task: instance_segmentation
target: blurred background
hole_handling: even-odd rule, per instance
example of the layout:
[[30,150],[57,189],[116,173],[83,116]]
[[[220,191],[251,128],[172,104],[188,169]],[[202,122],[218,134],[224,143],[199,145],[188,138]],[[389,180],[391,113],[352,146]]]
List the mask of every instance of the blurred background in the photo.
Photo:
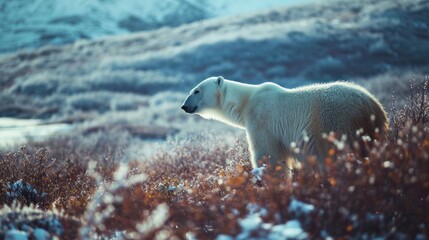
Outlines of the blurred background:
[[137,159],[157,152],[167,140],[181,138],[211,129],[210,136],[216,136],[208,144],[232,143],[236,137],[243,136],[243,132],[224,125],[185,114],[180,107],[189,90],[196,84],[207,77],[221,75],[228,79],[257,84],[267,81],[273,81],[285,87],[294,87],[307,84],[340,80],[357,82],[367,88],[381,100],[387,111],[391,111],[393,94],[399,106],[407,95],[410,81],[423,81],[429,72],[429,4],[428,0],[362,0],[358,1],[318,0],[237,0],[233,1],[183,0],[77,0],[73,1],[53,0],[14,0],[0,2],[0,150],[8,151],[27,141],[42,141],[54,136],[70,136],[83,142],[102,136],[114,141],[124,148],[124,160]]

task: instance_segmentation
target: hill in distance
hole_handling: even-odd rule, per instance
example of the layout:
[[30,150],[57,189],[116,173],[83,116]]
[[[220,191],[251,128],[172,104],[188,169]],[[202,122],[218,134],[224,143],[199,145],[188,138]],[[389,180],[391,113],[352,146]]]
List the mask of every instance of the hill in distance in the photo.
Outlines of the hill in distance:
[[429,2],[422,0],[411,1],[365,0],[332,2],[283,8],[235,17],[216,18],[174,27],[166,27],[156,30],[95,40],[82,40],[66,46],[48,46],[35,50],[25,50],[0,56],[1,117],[38,118],[80,124],[86,133],[119,125],[134,134],[153,134],[161,131],[162,135],[186,129],[189,124],[196,126],[201,120],[183,114],[179,107],[191,87],[208,76],[221,75],[226,78],[251,83],[274,81],[285,87],[291,87],[308,83],[341,80],[357,81],[370,88],[381,90],[376,92],[385,104],[389,101],[392,90],[399,92],[407,88],[403,76],[423,76],[428,73],[429,40]]

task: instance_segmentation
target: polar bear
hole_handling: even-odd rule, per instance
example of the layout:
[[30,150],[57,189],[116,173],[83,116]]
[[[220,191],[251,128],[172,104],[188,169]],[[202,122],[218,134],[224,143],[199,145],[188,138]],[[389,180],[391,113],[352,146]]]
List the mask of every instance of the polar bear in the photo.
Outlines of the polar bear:
[[[214,119],[239,128],[245,129],[251,155],[251,163],[253,168],[258,167],[258,161],[264,158],[268,158],[272,166],[282,165],[288,169],[297,167],[309,156],[315,156],[322,168],[330,146],[326,138],[327,133],[334,132],[339,136],[346,137],[346,142],[352,144],[361,140],[362,134],[376,140],[386,135],[388,124],[387,115],[379,101],[365,89],[355,84],[346,82],[336,82],[324,84],[317,84],[291,89],[284,88],[274,83],[269,82],[258,85],[246,84],[225,79],[221,77],[211,77],[204,80],[194,88],[193,88],[181,107],[186,113],[197,114],[208,119]],[[302,151],[298,154],[291,146],[305,146],[305,156]]]

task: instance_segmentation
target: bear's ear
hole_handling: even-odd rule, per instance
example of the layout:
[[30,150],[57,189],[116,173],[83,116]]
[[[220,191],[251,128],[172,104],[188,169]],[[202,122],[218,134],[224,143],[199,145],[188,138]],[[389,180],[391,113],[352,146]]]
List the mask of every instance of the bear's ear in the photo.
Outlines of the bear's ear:
[[223,84],[224,78],[222,76],[218,76],[220,77],[217,77],[216,82],[217,86],[222,86]]

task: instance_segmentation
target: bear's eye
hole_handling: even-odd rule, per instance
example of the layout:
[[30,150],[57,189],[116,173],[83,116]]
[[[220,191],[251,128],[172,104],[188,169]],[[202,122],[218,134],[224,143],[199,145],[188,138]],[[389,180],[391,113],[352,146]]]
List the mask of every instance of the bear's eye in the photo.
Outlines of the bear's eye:
[[199,90],[195,90],[194,93],[194,94],[198,94],[200,91]]

